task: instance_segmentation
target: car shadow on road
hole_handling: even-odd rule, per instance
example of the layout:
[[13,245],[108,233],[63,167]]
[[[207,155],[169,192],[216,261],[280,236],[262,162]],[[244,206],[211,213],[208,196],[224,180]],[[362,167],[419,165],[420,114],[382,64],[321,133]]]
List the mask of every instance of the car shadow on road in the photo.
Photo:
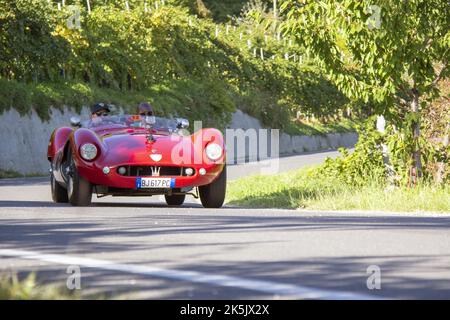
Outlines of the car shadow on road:
[[[162,201],[158,202],[93,202],[89,207],[74,207],[66,203],[55,203],[51,201],[39,201],[29,200],[25,201],[21,200],[0,200],[0,208],[72,208],[75,210],[81,208],[85,209],[94,208],[168,208],[180,210],[185,209],[204,209],[202,205],[198,203],[188,202],[185,203],[181,206],[169,206]],[[226,205],[221,208],[216,210],[224,210],[247,209],[260,210],[251,207],[241,206]],[[289,210],[288,208],[283,210]]]
[[34,201],[12,200],[0,200],[0,208],[6,208],[10,207],[13,208],[35,208],[44,207],[48,208],[53,207],[66,207],[69,205],[60,203],[56,203],[49,201]]
[[0,187],[19,186],[27,186],[44,185],[48,185],[50,188],[50,176],[43,176],[39,177],[32,177],[14,178],[10,178],[0,179]]
[[[137,211],[133,210],[118,212],[91,210],[86,209],[62,215],[56,210],[55,215],[47,214],[45,216],[14,218],[9,217],[0,219],[0,243],[2,247],[12,247],[35,251],[50,250],[80,250],[86,253],[94,253],[99,251],[150,250],[155,247],[152,238],[167,237],[190,234],[194,237],[200,235],[214,239],[220,234],[238,234],[253,235],[261,240],[261,233],[280,232],[284,234],[290,233],[324,231],[337,232],[366,231],[406,231],[414,233],[416,231],[450,231],[450,217],[385,216],[379,217],[340,215],[308,216],[301,213],[285,215],[261,215],[257,210],[248,212],[219,210],[208,211],[208,209],[187,211],[181,209],[165,211]],[[180,246],[198,246],[198,242],[174,244]],[[251,244],[244,242],[233,249],[237,250]],[[110,239],[107,243],[102,239]],[[225,241],[224,248],[229,244]]]

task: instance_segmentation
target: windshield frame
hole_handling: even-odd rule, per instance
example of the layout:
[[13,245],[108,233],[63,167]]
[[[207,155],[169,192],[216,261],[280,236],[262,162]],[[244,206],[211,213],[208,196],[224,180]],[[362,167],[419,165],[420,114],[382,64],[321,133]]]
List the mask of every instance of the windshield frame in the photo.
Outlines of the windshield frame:
[[97,117],[84,121],[82,123],[81,127],[93,130],[97,130],[108,129],[108,127],[115,129],[132,129],[139,130],[152,129],[157,131],[161,131],[170,133],[177,132],[179,128],[179,120],[171,118],[155,117],[155,124],[149,124],[145,122],[145,117],[138,115],[122,114],[120,115],[109,115]]

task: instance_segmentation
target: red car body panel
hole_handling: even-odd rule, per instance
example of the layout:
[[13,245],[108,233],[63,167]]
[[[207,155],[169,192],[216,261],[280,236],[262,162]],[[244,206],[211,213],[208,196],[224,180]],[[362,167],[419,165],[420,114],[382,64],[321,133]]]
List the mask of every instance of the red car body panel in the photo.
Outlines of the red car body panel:
[[49,142],[47,156],[48,154],[48,159],[53,159],[58,151],[64,147],[67,142],[70,135],[73,131],[73,129],[69,127],[63,127],[56,130],[54,130],[52,134]]
[[[196,170],[193,176],[163,176],[176,178],[174,188],[184,188],[195,187],[210,184],[218,177],[224,168],[225,158],[225,148],[223,136],[219,130],[210,128],[200,130],[189,136],[182,136],[174,134],[162,133],[153,130],[154,141],[149,141],[147,129],[139,128],[127,128],[115,125],[109,125],[91,129],[83,128],[75,129],[64,127],[55,130],[51,137],[48,149],[48,157],[52,164],[53,170],[60,168],[65,155],[64,154],[67,146],[72,150],[75,164],[80,175],[94,185],[126,189],[136,189],[136,176],[125,176],[118,173],[117,168],[121,166],[154,166],[158,167],[173,166],[185,168],[189,167]],[[92,143],[98,148],[98,156],[92,161],[85,161],[80,154],[80,147],[86,143]],[[206,145],[212,142],[219,144],[223,149],[223,155],[216,161],[211,161],[205,154]],[[64,183],[62,174],[55,174],[55,178],[61,183]],[[157,161],[152,160],[151,154],[161,155],[161,159]],[[205,175],[199,175],[199,168],[203,168],[207,171]],[[110,171],[107,175],[103,171],[103,167],[109,167]]]

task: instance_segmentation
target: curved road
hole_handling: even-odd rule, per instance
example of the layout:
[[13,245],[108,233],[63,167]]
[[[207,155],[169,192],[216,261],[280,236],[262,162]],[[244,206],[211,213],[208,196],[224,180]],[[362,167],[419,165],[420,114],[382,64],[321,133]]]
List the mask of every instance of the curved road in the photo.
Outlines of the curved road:
[[[81,294],[85,297],[104,292],[115,298],[204,299],[236,299],[317,298],[321,299],[422,298],[450,298],[450,215],[426,214],[361,213],[314,212],[272,209],[255,209],[228,207],[218,210],[203,209],[196,201],[190,202],[181,208],[167,208],[160,199],[134,198],[107,198],[95,200],[93,206],[86,208],[75,208],[51,203],[47,178],[0,179],[0,273],[14,271],[23,276],[34,270],[40,281],[64,286],[72,271],[80,270]],[[283,171],[323,161],[326,156],[336,156],[335,151],[279,159],[279,170]],[[229,178],[259,173],[266,163],[229,166]]]

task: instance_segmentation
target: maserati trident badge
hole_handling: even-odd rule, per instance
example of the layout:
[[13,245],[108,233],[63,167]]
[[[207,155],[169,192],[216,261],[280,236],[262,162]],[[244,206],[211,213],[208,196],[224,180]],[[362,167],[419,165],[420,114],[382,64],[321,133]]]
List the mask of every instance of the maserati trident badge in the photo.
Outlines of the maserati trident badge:
[[160,171],[161,167],[151,167],[152,176],[160,176]]

